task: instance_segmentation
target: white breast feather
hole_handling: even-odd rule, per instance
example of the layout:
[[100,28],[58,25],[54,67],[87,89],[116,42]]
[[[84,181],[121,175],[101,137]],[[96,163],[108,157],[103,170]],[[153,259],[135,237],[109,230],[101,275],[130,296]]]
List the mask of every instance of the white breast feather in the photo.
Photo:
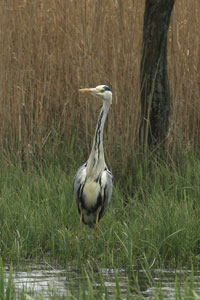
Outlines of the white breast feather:
[[83,192],[85,200],[85,204],[87,208],[94,206],[95,206],[100,190],[100,186],[97,182],[91,181],[87,181],[85,184]]

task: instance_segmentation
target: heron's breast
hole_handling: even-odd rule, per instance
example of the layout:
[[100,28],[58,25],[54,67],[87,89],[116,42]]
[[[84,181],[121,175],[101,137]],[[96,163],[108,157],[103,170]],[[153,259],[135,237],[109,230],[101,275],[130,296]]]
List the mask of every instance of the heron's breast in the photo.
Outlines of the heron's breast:
[[91,207],[95,206],[95,205],[97,202],[98,196],[100,192],[100,186],[98,182],[90,181],[86,181],[83,192],[85,203],[86,207],[90,208]]

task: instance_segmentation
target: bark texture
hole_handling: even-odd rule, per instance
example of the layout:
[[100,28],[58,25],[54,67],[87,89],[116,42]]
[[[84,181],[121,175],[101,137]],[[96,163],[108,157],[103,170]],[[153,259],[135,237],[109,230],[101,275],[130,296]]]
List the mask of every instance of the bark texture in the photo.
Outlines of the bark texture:
[[169,26],[171,14],[175,0],[146,0],[144,16],[142,53],[141,58],[140,73],[141,95],[141,113],[142,115],[140,131],[141,144],[146,147],[164,142],[168,129],[170,106],[170,96],[167,71],[167,34]]

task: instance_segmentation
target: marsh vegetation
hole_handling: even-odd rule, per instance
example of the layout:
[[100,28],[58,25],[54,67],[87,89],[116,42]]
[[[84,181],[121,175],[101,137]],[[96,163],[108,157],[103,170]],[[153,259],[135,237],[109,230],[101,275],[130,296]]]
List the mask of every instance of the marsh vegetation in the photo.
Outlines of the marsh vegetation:
[[[200,139],[200,83],[199,44],[200,13],[198,0],[191,2],[184,0],[176,1],[173,12],[168,37],[168,66],[171,100],[170,124],[164,152],[158,148],[143,154],[140,150],[138,136],[140,121],[139,76],[139,65],[141,49],[144,1],[53,1],[20,1],[8,0],[0,8],[1,21],[0,40],[0,57],[1,61],[0,82],[0,115],[1,123],[0,132],[1,162],[0,175],[0,253],[3,261],[15,264],[29,260],[39,261],[47,259],[66,267],[69,262],[89,274],[96,268],[124,268],[130,273],[132,269],[173,268],[189,267],[198,268],[200,243],[200,184],[200,158],[199,153]],[[78,88],[94,86],[102,83],[111,86],[113,93],[113,102],[104,134],[107,162],[114,175],[115,183],[111,204],[97,231],[84,227],[81,236],[77,238],[79,220],[72,194],[73,177],[78,166],[84,162],[90,151],[97,117],[101,103],[90,99],[79,99]]]

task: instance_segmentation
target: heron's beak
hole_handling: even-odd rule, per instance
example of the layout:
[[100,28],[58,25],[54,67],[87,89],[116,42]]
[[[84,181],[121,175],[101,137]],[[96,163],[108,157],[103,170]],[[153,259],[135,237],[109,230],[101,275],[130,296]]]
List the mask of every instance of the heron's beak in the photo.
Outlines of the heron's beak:
[[85,88],[83,89],[79,89],[79,92],[86,93],[96,93],[97,92],[96,88]]

